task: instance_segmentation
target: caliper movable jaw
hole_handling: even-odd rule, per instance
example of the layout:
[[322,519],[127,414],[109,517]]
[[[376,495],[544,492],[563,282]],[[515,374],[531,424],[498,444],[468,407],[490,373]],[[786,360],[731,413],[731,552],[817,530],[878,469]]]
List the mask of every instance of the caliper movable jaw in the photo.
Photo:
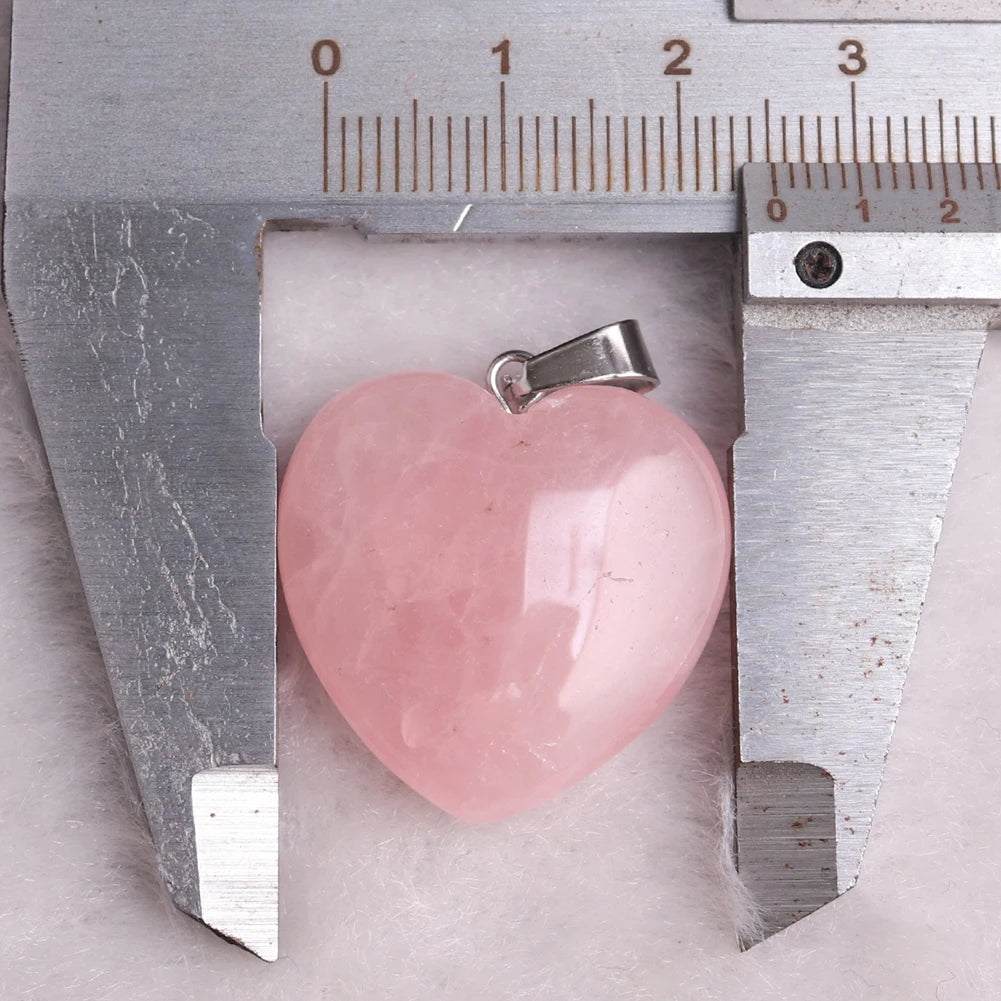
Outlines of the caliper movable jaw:
[[[932,306],[915,307],[913,293],[889,307],[887,291],[909,287],[909,249],[885,252],[902,234],[777,226],[767,219],[766,206],[777,197],[767,168],[745,168],[744,304],[743,308],[744,432],[733,448],[733,499],[735,528],[736,778],[737,859],[739,872],[759,907],[760,925],[745,932],[746,946],[791,924],[853,886],[858,876],[931,569],[989,320],[997,308],[961,304],[1001,294],[997,280],[974,266],[957,282],[944,281],[977,235],[928,234],[926,249],[940,277],[922,288]],[[844,249],[844,284],[811,291],[795,272],[797,251],[818,239]]]

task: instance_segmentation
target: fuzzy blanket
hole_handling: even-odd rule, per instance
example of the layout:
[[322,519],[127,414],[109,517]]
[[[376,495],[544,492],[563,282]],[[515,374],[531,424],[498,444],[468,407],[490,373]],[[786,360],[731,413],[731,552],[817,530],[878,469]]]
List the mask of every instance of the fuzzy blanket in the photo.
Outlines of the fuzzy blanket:
[[[726,611],[697,671],[677,702],[629,749],[554,803],[507,822],[475,827],[449,819],[398,782],[357,742],[314,679],[283,613],[280,622],[280,763],[282,788],[281,959],[268,967],[173,910],[160,886],[92,631],[9,334],[0,338],[0,808],[0,997],[6,1001],[224,1001],[439,1001],[642,1001],[915,999],[969,1001],[1001,997],[1001,674],[996,670],[1001,624],[1001,345],[989,342],[860,885],[840,900],[744,955],[735,944],[741,897],[728,864],[730,644]],[[731,329],[732,248],[727,240],[646,238],[426,244],[363,240],[352,233],[275,234],[265,243],[264,348],[265,425],[284,463],[307,420],[330,395],[368,376],[416,367],[480,378],[486,363],[505,347],[540,349],[606,322],[635,315],[641,322],[664,381],[656,396],[698,428],[722,465],[738,427],[739,376]]]

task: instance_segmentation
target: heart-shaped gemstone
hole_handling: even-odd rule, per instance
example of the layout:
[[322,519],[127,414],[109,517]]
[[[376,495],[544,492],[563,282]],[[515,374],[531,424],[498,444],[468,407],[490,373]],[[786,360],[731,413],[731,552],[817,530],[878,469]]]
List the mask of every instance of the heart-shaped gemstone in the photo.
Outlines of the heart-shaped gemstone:
[[696,663],[716,619],[729,573],[730,529],[727,498],[714,462],[697,435],[671,412],[629,390],[600,386],[574,387],[553,393],[519,415],[505,413],[491,394],[466,380],[439,374],[400,374],[361,384],[335,397],[310,424],[294,452],[281,489],[278,532],[281,579],[294,626],[317,675],[348,722],[383,763],[414,789],[452,814],[473,821],[493,820],[534,806],[571,786],[625,746],[673,699]]

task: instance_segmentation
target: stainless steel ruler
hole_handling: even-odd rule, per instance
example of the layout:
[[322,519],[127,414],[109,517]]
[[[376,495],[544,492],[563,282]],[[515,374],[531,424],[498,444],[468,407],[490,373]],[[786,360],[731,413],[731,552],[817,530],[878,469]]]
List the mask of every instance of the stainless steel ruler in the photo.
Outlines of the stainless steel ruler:
[[[412,12],[389,2],[333,6],[323,3],[244,3],[167,12],[149,4],[99,4],[94,15],[47,3],[18,6],[15,34],[15,85],[37,96],[31,104],[13,103],[10,131],[31,155],[12,165],[9,196],[149,199],[157,196],[226,203],[251,198],[278,204],[373,199],[406,206],[420,202],[504,203],[503,215],[463,223],[474,228],[553,226],[548,210],[560,207],[576,226],[607,227],[602,209],[619,205],[617,229],[736,230],[737,172],[744,162],[997,161],[1000,23],[845,23],[736,21],[724,0],[681,0],[621,5],[585,2],[478,4],[476,10],[443,1]],[[56,57],[54,20],[73,26],[75,43]],[[638,206],[649,201],[664,211],[654,223]]]
[[[350,44],[331,38],[318,40],[310,53],[319,105],[315,115],[317,151],[315,176],[324,193],[339,197],[386,196],[555,201],[625,202],[655,198],[670,203],[672,229],[734,229],[738,172],[743,163],[820,163],[837,167],[858,162],[997,161],[999,143],[996,95],[978,81],[973,67],[1001,37],[994,27],[984,32],[982,53],[969,51],[970,26],[891,25],[795,27],[714,21],[703,3],[686,15],[681,4],[671,23],[627,24],[614,12],[608,22],[575,23],[562,33],[540,26],[520,39],[512,31],[499,38],[454,28],[455,77],[440,62],[403,80],[365,76],[362,88],[351,78]],[[539,14],[548,28],[556,10]],[[408,53],[396,56],[406,66]]]
[[[810,459],[808,428],[827,422],[862,434],[869,425],[774,391],[816,385],[815,401],[836,399],[858,358],[849,328],[825,341],[829,366],[818,373],[804,308],[834,309],[832,301],[997,299],[992,275],[972,251],[994,250],[998,228],[1001,14],[996,3],[900,4],[675,0],[456,3],[331,5],[327,0],[247,0],[166,6],[156,0],[16,0],[12,36],[4,257],[5,286],[32,395],[169,893],[181,908],[269,959],[277,955],[277,795],[274,678],[274,452],[260,431],[259,244],[265,228],[349,223],[367,232],[436,235],[613,232],[740,231],[741,173],[747,163],[747,282],[751,298],[779,302],[768,325],[749,312],[745,333],[748,433],[735,457],[741,761],[737,787],[741,869],[765,906],[762,934],[782,927],[852,884],[861,855],[900,689],[887,682],[884,715],[865,731],[867,768],[843,768],[826,753],[842,740],[844,712],[809,728],[787,704],[770,666],[821,656],[801,633],[802,649],[755,647],[756,621],[783,607],[783,579],[800,581],[817,629],[840,628],[814,572],[835,546],[853,582],[848,535],[808,529],[836,511],[820,497],[798,495],[810,564],[773,560],[787,578],[749,579],[755,541],[770,538],[768,484],[778,482],[767,449],[748,462],[763,427]],[[983,330],[919,336],[865,316],[885,334],[870,363],[907,381],[891,360],[918,351],[909,372],[960,371],[940,392],[886,417],[888,427],[924,420],[941,403],[952,416],[915,493],[928,502],[905,518],[911,565],[902,647],[912,640],[935,541],[926,521],[943,503]],[[838,469],[849,438],[827,436],[821,468]],[[837,820],[845,795],[864,808],[860,823]],[[843,497],[863,505],[871,495],[849,477]],[[873,442],[878,469],[899,442]],[[802,822],[821,825],[823,833],[787,840]],[[793,813],[781,837],[762,819]],[[858,650],[849,645],[840,670],[855,672]],[[781,721],[781,736],[769,744],[767,720]],[[787,406],[755,411],[769,396]],[[795,552],[784,535],[772,551]]]

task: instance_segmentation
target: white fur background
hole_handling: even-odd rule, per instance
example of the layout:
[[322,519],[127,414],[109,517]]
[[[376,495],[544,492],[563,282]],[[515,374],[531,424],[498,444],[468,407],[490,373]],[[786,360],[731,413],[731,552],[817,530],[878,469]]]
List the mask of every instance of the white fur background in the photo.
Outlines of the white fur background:
[[[1001,343],[988,346],[860,885],[839,901],[745,955],[735,948],[737,901],[720,851],[730,721],[729,626],[725,612],[699,669],[677,702],[627,751],[552,805],[507,822],[476,828],[449,819],[397,782],[359,745],[313,679],[283,613],[279,646],[282,827],[280,961],[268,967],[173,911],[161,888],[126,764],[106,682],[8,334],[0,347],[0,998],[85,1001],[477,999],[559,1001],[886,999],[957,1001],[1001,998],[1001,610]],[[738,424],[738,381],[730,328],[731,244],[710,238],[419,244],[363,241],[351,233],[271,235],[265,247],[264,358],[266,425],[284,464],[300,430],[330,394],[365,377],[406,368],[445,369],[477,379],[493,355],[508,347],[542,348],[610,320],[640,318],[663,379],[658,398],[696,425],[722,463]]]

